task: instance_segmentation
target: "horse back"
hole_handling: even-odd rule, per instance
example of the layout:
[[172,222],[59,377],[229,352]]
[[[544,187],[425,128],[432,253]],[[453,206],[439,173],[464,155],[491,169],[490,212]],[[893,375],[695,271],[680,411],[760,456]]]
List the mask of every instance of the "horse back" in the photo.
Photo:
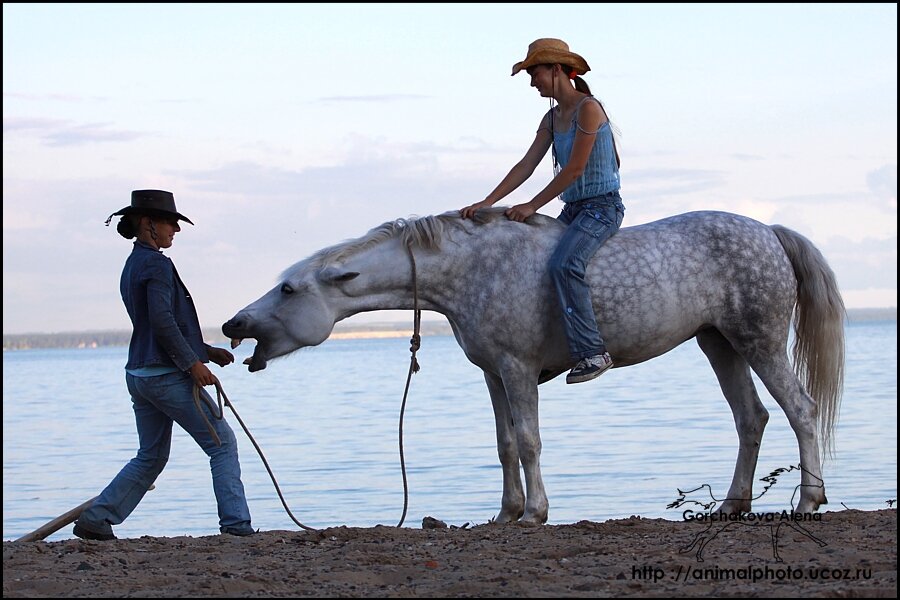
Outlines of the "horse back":
[[[599,329],[618,366],[640,363],[665,353],[709,327],[715,327],[731,340],[774,328],[784,332],[785,340],[796,293],[796,281],[791,264],[770,226],[732,213],[706,211],[688,213],[641,225],[622,228],[601,247],[588,266],[586,272]],[[558,372],[571,366],[557,298],[546,266],[565,228],[558,220],[537,214],[528,226],[496,217],[488,227],[469,225],[469,233],[482,237],[477,243],[469,239],[452,247],[467,256],[444,282],[454,288],[456,336],[472,361],[486,368],[497,356],[514,354],[527,361],[541,362],[543,370]]]
[[769,226],[747,217],[724,212],[704,211],[688,213],[637,226],[623,228],[602,247],[589,267],[587,277],[591,284],[595,310],[602,333],[613,351],[617,340],[625,340],[625,346],[618,352],[622,356],[632,356],[636,362],[663,353],[692,337],[703,328],[714,327],[730,338],[751,336],[764,330],[783,330],[785,337],[796,297],[797,284],[791,264],[775,234]]

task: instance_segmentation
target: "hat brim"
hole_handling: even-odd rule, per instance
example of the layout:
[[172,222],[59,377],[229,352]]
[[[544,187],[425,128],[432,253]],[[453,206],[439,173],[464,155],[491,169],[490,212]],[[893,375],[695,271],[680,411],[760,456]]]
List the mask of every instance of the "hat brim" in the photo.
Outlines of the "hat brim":
[[563,54],[559,53],[543,52],[539,52],[532,56],[514,64],[511,75],[514,76],[524,69],[540,64],[561,64],[572,67],[578,75],[583,75],[590,71],[588,64],[584,58],[574,53]]
[[113,216],[136,214],[159,217],[168,218],[176,217],[177,219],[182,220],[194,226],[194,224],[190,219],[180,213],[151,208],[136,208],[132,206],[127,206],[114,213]]

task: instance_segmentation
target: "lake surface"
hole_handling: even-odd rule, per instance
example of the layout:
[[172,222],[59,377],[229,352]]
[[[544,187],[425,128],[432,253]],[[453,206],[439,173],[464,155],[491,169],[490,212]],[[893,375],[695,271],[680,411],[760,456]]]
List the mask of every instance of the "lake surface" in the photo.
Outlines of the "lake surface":
[[[680,520],[681,512],[665,509],[681,490],[707,483],[723,497],[728,490],[737,452],[737,438],[731,414],[710,366],[693,340],[654,361],[608,373],[590,384],[566,385],[563,376],[541,386],[542,469],[550,503],[550,524],[639,516]],[[311,527],[397,525],[404,505],[398,446],[399,411],[409,362],[409,340],[399,339],[333,340],[270,363],[266,370],[251,374],[239,363],[223,369],[213,366],[226,392],[265,453],[294,516]],[[124,378],[126,347],[3,352],[3,540],[16,539],[99,493],[135,453],[137,440]],[[490,400],[480,370],[468,362],[453,337],[424,337],[418,357],[423,370],[413,376],[404,423],[404,448],[410,492],[406,527],[418,527],[427,515],[454,525],[486,523],[499,511],[501,479]],[[836,456],[823,467],[829,510],[884,508],[897,494],[897,321],[848,324],[845,388],[836,435]],[[114,529],[119,537],[205,535],[219,533],[207,457],[177,425],[169,465],[128,520]],[[297,529],[285,512],[262,463],[234,416],[227,412],[240,444],[243,477],[255,528]],[[757,380],[758,391],[771,416],[762,444],[756,478],[798,462],[797,442],[782,411]],[[765,510],[787,509],[800,475],[789,472],[753,507]],[[250,339],[235,351],[238,363],[253,351]],[[72,538],[70,525],[47,540]]]

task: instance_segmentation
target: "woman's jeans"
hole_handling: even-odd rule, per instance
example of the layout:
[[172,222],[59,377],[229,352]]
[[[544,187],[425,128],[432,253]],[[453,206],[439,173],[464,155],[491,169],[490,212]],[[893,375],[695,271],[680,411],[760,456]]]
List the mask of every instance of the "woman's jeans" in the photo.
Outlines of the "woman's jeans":
[[568,226],[561,238],[550,260],[549,266],[550,276],[555,286],[564,318],[564,326],[571,357],[578,360],[606,352],[606,346],[600,334],[593,309],[589,284],[585,279],[587,264],[599,248],[618,231],[623,219],[625,210],[618,191],[605,195],[566,204],[558,219]]
[[[220,529],[240,532],[251,530],[251,519],[242,483],[236,438],[226,421],[213,418],[206,403],[201,401],[203,409],[221,441],[221,446],[217,446],[193,400],[193,379],[184,371],[151,377],[138,377],[126,373],[126,383],[132,399],[139,439],[139,452],[119,473],[78,520],[80,526],[98,533],[112,533],[111,525],[121,524],[136,507],[163,469],[169,457],[173,420],[188,432],[209,457],[214,491],[217,500]],[[205,390],[200,392],[215,405]]]

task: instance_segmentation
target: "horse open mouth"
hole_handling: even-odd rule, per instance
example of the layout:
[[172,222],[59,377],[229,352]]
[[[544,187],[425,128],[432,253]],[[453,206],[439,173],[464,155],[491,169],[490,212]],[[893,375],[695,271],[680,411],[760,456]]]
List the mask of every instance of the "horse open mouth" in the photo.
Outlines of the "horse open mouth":
[[[246,358],[243,363],[248,365],[250,373],[265,369],[267,365],[267,360],[264,352],[261,348],[258,342],[251,357]],[[231,348],[234,349],[243,341],[243,338],[231,338]]]
[[265,369],[267,365],[267,361],[258,343],[252,356],[245,361],[249,366],[249,372],[254,372]]

